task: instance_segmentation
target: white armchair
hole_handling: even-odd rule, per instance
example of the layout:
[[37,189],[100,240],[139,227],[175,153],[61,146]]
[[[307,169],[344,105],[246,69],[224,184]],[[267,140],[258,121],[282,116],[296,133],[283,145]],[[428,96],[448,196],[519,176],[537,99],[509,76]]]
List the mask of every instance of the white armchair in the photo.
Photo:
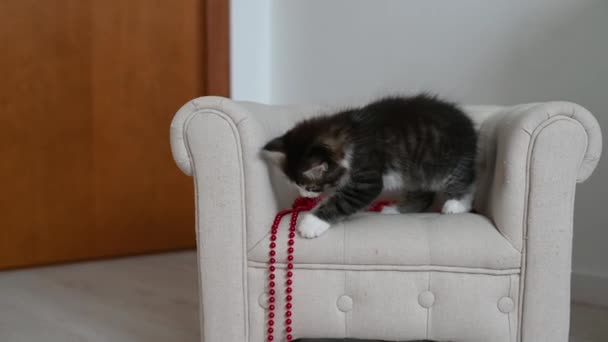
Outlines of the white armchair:
[[[573,205],[576,183],[584,181],[593,172],[601,153],[601,132],[595,118],[584,108],[569,102],[550,102],[503,107],[465,107],[480,129],[480,177],[475,203],[477,214],[444,215],[432,213],[400,215],[364,214],[335,226],[318,239],[296,239],[293,335],[297,338],[358,338],[400,341],[424,339],[475,342],[564,342],[568,341]],[[297,194],[279,173],[261,159],[259,152],[264,143],[291,127],[297,120],[323,110],[318,106],[270,106],[215,97],[203,97],[187,103],[176,114],[171,127],[171,139],[173,155],[180,169],[194,179],[196,199],[196,227],[199,261],[202,340],[208,342],[258,342],[266,340],[266,298],[268,241],[270,225],[277,211],[290,205]],[[275,337],[283,341],[282,319],[276,319]],[[278,246],[286,246],[286,224],[280,229]],[[286,260],[283,248],[278,248],[278,261]],[[278,294],[277,308],[282,308],[284,295]],[[279,280],[284,274],[284,264],[279,263]]]

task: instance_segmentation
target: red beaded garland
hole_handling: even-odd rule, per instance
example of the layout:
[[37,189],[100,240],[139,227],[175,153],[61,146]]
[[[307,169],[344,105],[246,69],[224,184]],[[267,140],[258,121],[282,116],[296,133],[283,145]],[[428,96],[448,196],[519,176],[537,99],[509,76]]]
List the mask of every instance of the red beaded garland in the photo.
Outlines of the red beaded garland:
[[[275,303],[275,282],[273,281],[276,277],[275,273],[276,269],[275,265],[277,261],[274,257],[277,255],[275,248],[277,247],[276,240],[277,242],[278,227],[282,218],[286,215],[291,214],[288,238],[287,259],[289,262],[287,266],[289,270],[293,269],[292,261],[294,260],[294,252],[296,223],[300,211],[306,211],[312,209],[319,200],[304,198],[299,198],[294,203],[291,209],[284,210],[278,213],[272,225],[271,230],[269,249],[269,265],[268,270],[269,288],[268,292],[269,296],[268,300],[270,303]],[[273,322],[275,305],[271,304],[268,309],[268,319],[267,341],[273,341],[274,337]],[[291,341],[294,338],[289,334],[292,330],[292,321],[288,318],[285,322],[285,329],[288,334],[286,337],[287,341]],[[293,272],[289,271],[286,273],[287,279],[287,285],[286,290],[288,294],[293,291],[291,287],[292,283]],[[290,310],[292,307],[291,301],[293,296],[289,295],[285,297],[287,302],[285,315],[289,317],[293,314]]]
[[[275,265],[276,261],[275,257],[277,254],[275,250],[279,224],[285,215],[291,214],[287,246],[287,261],[286,286],[285,290],[287,294],[285,298],[286,302],[285,309],[285,316],[287,317],[285,321],[286,341],[293,341],[292,330],[292,302],[293,282],[293,272],[291,271],[294,267],[293,263],[294,257],[295,233],[297,220],[300,212],[311,210],[319,202],[319,198],[314,199],[308,198],[297,198],[293,203],[292,208],[280,211],[276,216],[271,228],[270,242],[269,247],[269,265],[268,269],[269,273],[268,278],[269,295],[268,302],[271,303],[268,307],[267,336],[267,341],[273,341],[275,308],[274,301],[275,303],[275,282],[273,281],[276,277],[275,273],[276,269]],[[368,211],[382,212],[383,207],[392,203],[384,201],[373,203],[368,209]]]

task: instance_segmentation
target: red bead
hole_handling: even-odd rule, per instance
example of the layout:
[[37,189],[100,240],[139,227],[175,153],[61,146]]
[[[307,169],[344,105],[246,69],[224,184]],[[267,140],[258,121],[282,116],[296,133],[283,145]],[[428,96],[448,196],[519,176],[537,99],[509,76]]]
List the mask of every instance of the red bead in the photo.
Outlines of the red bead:
[[294,258],[293,255],[288,255],[287,259],[289,260],[287,261],[293,261]]
[[272,265],[273,264],[276,262],[275,258],[270,258],[269,261]]
[[271,279],[275,279],[275,274],[270,274],[269,277]]
[[292,328],[288,326],[287,328],[286,326],[286,332],[290,333],[291,331],[292,333]]
[[291,311],[290,312],[289,310],[285,312],[285,314],[287,317],[291,317],[292,314]]
[[271,232],[271,234],[276,235],[278,232],[278,230],[276,229],[272,229]]
[[292,285],[293,281],[290,279],[289,278],[286,282],[287,285]]
[[292,320],[288,318],[287,320],[286,318],[285,324],[287,325],[291,325],[292,324]]
[[274,321],[273,320],[269,320],[268,322],[268,326],[273,326],[274,325]]
[[270,296],[272,297],[268,297],[270,298],[268,299],[270,303],[274,303],[275,301],[275,297],[274,296]]
[[289,239],[288,241],[288,245],[293,246],[295,242],[294,241],[293,239]]
[[270,241],[275,241],[277,238],[275,234],[272,234],[270,238],[272,240]]
[[286,336],[287,341],[292,341],[293,338],[291,334],[290,334]]
[[293,253],[294,252],[294,248],[293,247],[289,247],[288,249],[288,253]]
[[271,242],[270,244],[270,248],[276,248],[276,243],[275,242]]
[[270,295],[274,295],[275,294],[275,290],[274,289],[270,289],[269,292]]
[[269,318],[274,318],[275,315],[274,312],[270,312],[268,315]]
[[275,308],[275,307],[272,303],[269,307],[269,310],[273,311]]
[[292,288],[291,287],[287,287],[286,290],[287,293],[291,293],[292,292]]
[[276,251],[274,250],[272,250],[269,252],[270,256],[275,256],[276,255]]
[[271,288],[275,287],[275,283],[276,282],[273,281],[269,282],[269,287],[271,287]]
[[288,263],[287,266],[288,269],[293,269],[293,264],[292,263]]
[[276,266],[271,265],[269,268],[270,271],[273,272],[274,272],[276,268],[274,267]]
[[295,237],[295,233],[294,232],[290,232],[289,234],[289,238],[293,239]]
[[291,301],[292,300],[292,296],[291,295],[287,295],[286,297],[286,301]]
[[287,309],[291,309],[292,308],[292,304],[291,303],[287,303],[286,306]]
[[273,341],[273,339],[274,339],[272,335],[269,335],[267,338],[268,341]]
[[274,329],[271,327],[269,327],[267,331],[270,335],[271,334],[274,332]]
[[287,272],[287,277],[292,277],[293,275],[294,274],[290,271]]

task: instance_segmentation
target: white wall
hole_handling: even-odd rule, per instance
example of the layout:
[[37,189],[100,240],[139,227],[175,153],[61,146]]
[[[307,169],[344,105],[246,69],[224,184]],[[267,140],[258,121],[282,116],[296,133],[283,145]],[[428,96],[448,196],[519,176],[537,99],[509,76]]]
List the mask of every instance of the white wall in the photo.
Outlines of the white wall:
[[230,13],[231,20],[230,35],[231,93],[234,98],[245,100],[252,100],[267,103],[271,102],[270,91],[270,72],[271,50],[270,46],[271,32],[271,0],[231,0]]
[[[383,94],[404,91],[431,90],[462,103],[475,104],[508,104],[559,99],[577,102],[592,111],[607,131],[608,124],[608,0],[504,0],[498,1],[476,0],[442,1],[428,0],[271,0],[268,9],[269,26],[260,48],[268,50],[268,69],[254,82],[244,74],[233,74],[233,91],[236,98],[275,103],[335,103],[356,102]],[[603,207],[608,188],[608,164],[603,161],[591,179],[578,187],[575,222],[574,272],[608,281],[608,211]],[[233,25],[238,26],[239,20],[254,21],[251,17],[233,17]],[[267,86],[263,96],[257,96],[258,86]],[[239,64],[233,66],[234,73],[239,70]],[[236,56],[245,60],[249,56]],[[233,38],[240,33],[234,30]]]

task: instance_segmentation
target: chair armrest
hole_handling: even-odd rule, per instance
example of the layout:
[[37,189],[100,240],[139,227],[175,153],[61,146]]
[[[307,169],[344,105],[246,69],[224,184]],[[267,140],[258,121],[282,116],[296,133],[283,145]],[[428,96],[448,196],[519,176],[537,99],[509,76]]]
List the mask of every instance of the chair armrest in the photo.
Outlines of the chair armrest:
[[573,103],[561,102],[550,102],[515,106],[501,109],[482,123],[480,133],[480,176],[476,204],[478,210],[492,219],[499,230],[522,254],[522,271],[520,281],[520,337],[522,341],[533,341],[558,340],[557,336],[568,336],[570,295],[570,282],[575,184],[588,178],[596,166],[601,153],[601,133],[597,121],[587,110]]
[[196,202],[196,229],[201,309],[200,313],[202,341],[247,341],[249,335],[247,290],[247,250],[253,247],[265,236],[279,207],[285,205],[274,192],[266,163],[260,157],[260,150],[266,141],[286,128],[298,117],[311,111],[312,107],[273,107],[249,103],[239,103],[220,97],[201,97],[186,104],[176,113],[171,126],[171,145],[174,158],[181,170],[194,178]]
[[209,96],[193,100],[184,105],[176,114],[171,125],[171,145],[174,158],[180,169],[185,173],[194,177],[196,186],[198,229],[219,229],[227,235],[226,222],[234,220],[240,231],[234,233],[245,238],[247,249],[251,248],[267,234],[275,214],[279,209],[290,205],[297,194],[294,188],[287,185],[285,178],[274,168],[269,168],[268,163],[261,158],[260,151],[266,142],[282,133],[293,125],[296,121],[319,112],[320,106],[272,106],[246,102],[239,102],[220,97]]
[[[547,187],[549,181],[557,184],[581,182],[589,177],[598,163],[602,148],[602,138],[599,126],[595,118],[585,109],[577,104],[566,102],[549,102],[519,105],[511,107],[494,107],[492,112],[480,125],[479,176],[476,209],[492,219],[499,229],[520,252],[523,246],[525,218],[530,210],[530,192],[541,184],[533,181],[535,175],[542,175],[542,184]],[[567,169],[572,173],[566,174]]]

